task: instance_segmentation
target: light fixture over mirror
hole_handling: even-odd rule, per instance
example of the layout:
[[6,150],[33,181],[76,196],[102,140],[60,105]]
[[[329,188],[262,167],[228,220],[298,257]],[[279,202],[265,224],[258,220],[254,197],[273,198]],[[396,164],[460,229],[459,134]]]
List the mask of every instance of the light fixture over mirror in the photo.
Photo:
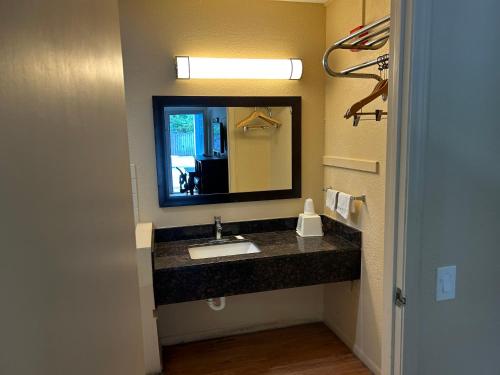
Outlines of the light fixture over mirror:
[[302,60],[297,58],[281,59],[256,59],[234,58],[211,58],[203,57],[175,56],[176,63],[177,79],[270,79],[299,80],[302,76],[303,67]]

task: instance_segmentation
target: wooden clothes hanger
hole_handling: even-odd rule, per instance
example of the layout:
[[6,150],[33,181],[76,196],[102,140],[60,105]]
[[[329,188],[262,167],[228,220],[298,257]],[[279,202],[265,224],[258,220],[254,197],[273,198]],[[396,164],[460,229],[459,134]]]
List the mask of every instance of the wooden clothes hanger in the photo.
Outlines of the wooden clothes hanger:
[[242,120],[238,122],[236,126],[237,128],[248,127],[252,127],[251,123],[256,120],[261,120],[276,128],[281,126],[280,122],[267,115],[260,111],[255,110],[254,112]]
[[355,103],[349,108],[344,116],[347,119],[353,116],[358,112],[365,106],[380,96],[388,96],[388,79],[383,80],[379,81],[373,90],[372,93],[365,98]]

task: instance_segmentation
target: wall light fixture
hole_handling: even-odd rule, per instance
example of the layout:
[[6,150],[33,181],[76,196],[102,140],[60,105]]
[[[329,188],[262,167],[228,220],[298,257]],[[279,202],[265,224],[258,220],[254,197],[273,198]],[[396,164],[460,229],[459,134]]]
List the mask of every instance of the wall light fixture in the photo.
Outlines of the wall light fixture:
[[275,79],[298,80],[302,77],[303,68],[301,59],[296,58],[284,59],[255,59],[233,58],[214,58],[181,56],[176,56],[177,79]]

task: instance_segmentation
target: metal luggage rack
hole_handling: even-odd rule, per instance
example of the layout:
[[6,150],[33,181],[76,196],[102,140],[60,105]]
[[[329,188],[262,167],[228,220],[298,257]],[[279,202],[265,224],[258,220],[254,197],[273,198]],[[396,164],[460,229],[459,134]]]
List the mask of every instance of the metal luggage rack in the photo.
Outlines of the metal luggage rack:
[[370,73],[352,73],[357,71],[374,65],[378,65],[382,62],[388,65],[389,61],[389,55],[384,55],[379,57],[337,72],[332,69],[329,65],[329,57],[332,52],[339,49],[358,50],[376,50],[381,48],[388,42],[390,35],[390,16],[386,16],[337,41],[327,49],[323,57],[323,66],[325,71],[332,77],[354,78],[359,78],[374,79],[381,82],[382,78],[379,75]]

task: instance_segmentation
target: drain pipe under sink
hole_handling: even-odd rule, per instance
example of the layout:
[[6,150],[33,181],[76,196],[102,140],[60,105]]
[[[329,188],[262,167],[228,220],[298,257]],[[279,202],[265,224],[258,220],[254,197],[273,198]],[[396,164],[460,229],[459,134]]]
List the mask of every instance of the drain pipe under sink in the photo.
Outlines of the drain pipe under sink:
[[[220,311],[224,309],[226,305],[226,299],[225,297],[221,297],[219,298],[213,298],[207,299],[207,302],[210,308],[215,311]],[[218,303],[215,303],[215,300],[219,299]]]

